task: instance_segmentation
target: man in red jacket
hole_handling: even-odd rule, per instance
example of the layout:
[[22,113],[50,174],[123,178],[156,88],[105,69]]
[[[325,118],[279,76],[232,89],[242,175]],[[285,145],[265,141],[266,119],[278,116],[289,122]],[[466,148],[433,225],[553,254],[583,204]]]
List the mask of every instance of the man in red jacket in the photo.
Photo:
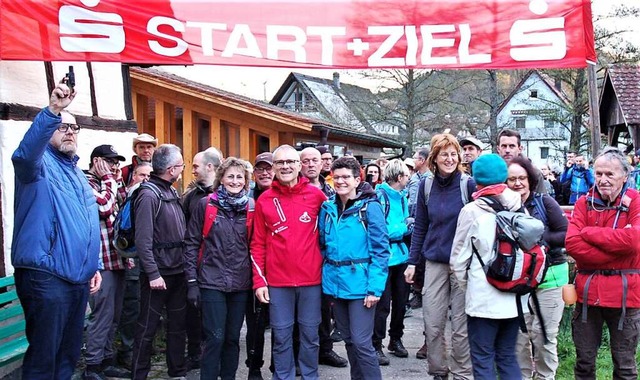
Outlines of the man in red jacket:
[[575,379],[596,379],[596,358],[601,341],[603,323],[607,324],[609,330],[614,379],[638,379],[635,358],[640,332],[640,197],[635,189],[627,188],[625,184],[631,168],[624,154],[615,148],[606,148],[595,160],[595,187],[575,203],[574,213],[566,235],[566,250],[575,259],[578,272],[575,283],[578,296],[578,302],[572,319],[574,341],[576,349]]
[[300,331],[300,348],[298,360],[303,379],[318,379],[318,360],[319,346],[318,329],[321,319],[321,269],[322,263],[317,226],[319,210],[326,197],[319,189],[309,184],[308,179],[300,176],[301,164],[298,152],[290,145],[282,145],[273,152],[273,166],[276,178],[271,187],[260,196],[256,204],[251,252],[253,264],[253,276],[255,293],[260,302],[269,303],[270,321],[274,340],[273,357],[275,368],[273,379],[295,379],[295,366],[292,345],[292,335],[294,320],[298,323]]

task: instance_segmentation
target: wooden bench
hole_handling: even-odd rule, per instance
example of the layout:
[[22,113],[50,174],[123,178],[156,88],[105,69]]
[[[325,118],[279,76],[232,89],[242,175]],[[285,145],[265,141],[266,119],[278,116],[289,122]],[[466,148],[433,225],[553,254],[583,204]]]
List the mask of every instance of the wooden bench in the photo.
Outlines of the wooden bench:
[[28,343],[25,334],[25,322],[22,308],[19,301],[15,287],[14,276],[0,278],[0,368],[7,366],[12,363],[22,359],[28,347]]

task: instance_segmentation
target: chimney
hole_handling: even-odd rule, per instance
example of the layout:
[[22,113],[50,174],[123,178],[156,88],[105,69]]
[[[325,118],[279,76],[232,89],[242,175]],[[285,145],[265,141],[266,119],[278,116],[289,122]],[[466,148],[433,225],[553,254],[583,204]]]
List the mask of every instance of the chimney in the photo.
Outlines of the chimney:
[[333,85],[338,89],[340,89],[340,76],[338,72],[334,72],[333,75]]

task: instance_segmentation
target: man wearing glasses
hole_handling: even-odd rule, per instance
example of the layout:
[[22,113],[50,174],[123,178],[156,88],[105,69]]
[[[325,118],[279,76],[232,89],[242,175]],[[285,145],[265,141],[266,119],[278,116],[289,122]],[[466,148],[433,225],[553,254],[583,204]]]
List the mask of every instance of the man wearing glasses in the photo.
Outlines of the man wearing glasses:
[[320,251],[317,226],[320,207],[326,196],[317,188],[309,184],[309,180],[300,175],[301,165],[298,152],[288,144],[277,148],[273,154],[273,165],[276,179],[271,188],[262,194],[256,204],[251,252],[253,267],[254,290],[260,302],[269,304],[270,320],[274,342],[273,357],[275,368],[273,379],[294,379],[296,370],[292,345],[293,323],[298,322],[300,333],[300,347],[298,360],[302,379],[318,379],[318,362],[319,346],[318,329],[321,318],[321,275],[322,257]]
[[101,272],[102,280],[101,289],[95,294],[91,296],[92,317],[87,328],[87,340],[85,357],[86,367],[83,379],[100,379],[104,376],[109,377],[131,377],[131,372],[115,367],[114,342],[115,330],[120,318],[125,288],[125,271],[128,261],[119,256],[112,242],[114,237],[114,224],[119,205],[126,197],[126,190],[122,182],[119,164],[126,159],[117,153],[112,145],[99,145],[92,151],[89,169],[86,174],[89,183],[93,190],[99,213],[101,233],[101,251],[104,268]]
[[16,288],[25,316],[27,337],[29,344],[22,366],[22,379],[45,378],[70,379],[80,355],[85,311],[89,294],[97,292],[101,286],[100,233],[98,209],[93,192],[84,174],[77,166],[77,139],[80,129],[72,115],[64,111],[77,94],[61,81],[51,93],[48,107],[39,112],[12,157],[15,173],[15,219],[12,246],[12,264],[15,269]]
[[132,365],[133,379],[146,379],[150,369],[150,363],[153,340],[158,327],[163,309],[166,309],[167,320],[167,346],[166,351],[169,377],[181,377],[186,375],[185,350],[186,299],[187,285],[183,267],[183,243],[186,226],[185,219],[178,194],[172,185],[179,179],[185,167],[180,148],[171,144],[163,144],[158,147],[152,158],[153,171],[149,181],[142,184],[134,203],[135,223],[135,242],[141,266],[140,281],[140,311],[135,333]]

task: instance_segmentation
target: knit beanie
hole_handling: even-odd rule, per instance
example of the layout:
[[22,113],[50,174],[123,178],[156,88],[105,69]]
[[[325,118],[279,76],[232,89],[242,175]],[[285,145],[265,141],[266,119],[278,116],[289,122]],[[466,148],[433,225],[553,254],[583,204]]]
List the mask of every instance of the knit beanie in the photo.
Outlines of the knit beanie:
[[477,158],[472,165],[473,178],[478,185],[486,186],[504,183],[507,178],[508,172],[506,163],[503,158],[496,154],[485,154]]

